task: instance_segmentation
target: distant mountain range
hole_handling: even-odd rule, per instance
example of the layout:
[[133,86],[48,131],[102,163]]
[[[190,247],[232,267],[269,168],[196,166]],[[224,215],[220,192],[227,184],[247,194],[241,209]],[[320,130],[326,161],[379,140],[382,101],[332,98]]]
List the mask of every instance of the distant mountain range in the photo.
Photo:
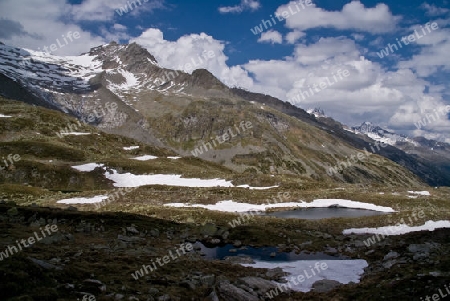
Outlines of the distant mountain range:
[[[315,109],[306,111],[271,96],[228,87],[203,68],[189,74],[181,71],[162,68],[149,52],[137,44],[121,45],[114,42],[94,48],[82,55],[61,57],[0,44],[0,95],[12,99],[57,110],[73,116],[108,133],[126,136],[154,146],[166,148],[183,156],[192,156],[194,150],[210,142],[207,151],[198,154],[199,158],[217,163],[237,171],[266,175],[275,174],[296,175],[300,181],[304,180],[411,186],[422,181],[435,186],[450,185],[450,163],[448,144],[439,145],[429,140],[406,138],[366,123],[351,129],[326,116],[323,110]],[[326,170],[365,149],[369,150],[375,139],[391,144],[374,154],[373,159],[358,163],[336,175],[328,176]],[[252,125],[251,129],[239,132],[236,136],[221,143],[214,143],[215,137],[225,137],[229,131],[244,123]],[[61,129],[55,130],[55,135],[69,126],[61,123]],[[436,162],[434,157],[443,154],[443,158]]]

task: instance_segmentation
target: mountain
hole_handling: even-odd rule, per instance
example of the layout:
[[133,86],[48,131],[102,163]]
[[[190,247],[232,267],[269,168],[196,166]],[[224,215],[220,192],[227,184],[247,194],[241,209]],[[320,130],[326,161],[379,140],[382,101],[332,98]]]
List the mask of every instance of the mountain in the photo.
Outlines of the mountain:
[[403,135],[397,134],[393,132],[384,129],[378,126],[374,125],[370,122],[364,122],[359,126],[351,127],[351,130],[356,134],[364,134],[376,141],[379,141],[394,146],[400,142],[405,143],[409,143],[413,145],[418,146],[419,144],[413,140]]
[[356,134],[362,134],[376,141],[384,142],[397,148],[425,163],[434,167],[439,173],[441,175],[446,178],[449,170],[450,170],[450,144],[441,141],[431,140],[421,137],[410,138],[404,135],[397,134],[391,131],[384,129],[369,122],[363,122],[360,126],[352,127],[351,130]]
[[[161,67],[149,52],[137,44],[122,45],[111,43],[94,48],[79,56],[54,56],[39,52],[0,45],[0,75],[2,79],[0,94],[6,97],[64,112],[107,133],[125,136],[154,146],[166,148],[183,156],[193,156],[219,164],[235,171],[260,174],[296,175],[301,182],[313,181],[400,185],[420,185],[420,181],[413,173],[429,184],[440,185],[450,183],[430,166],[396,148],[374,149],[369,142],[343,129],[342,125],[328,117],[316,117],[298,108],[272,97],[225,86],[207,70],[196,70],[190,74]],[[367,160],[348,161],[351,156],[355,156],[365,149],[370,152]],[[346,167],[336,173],[327,173],[339,165]]]

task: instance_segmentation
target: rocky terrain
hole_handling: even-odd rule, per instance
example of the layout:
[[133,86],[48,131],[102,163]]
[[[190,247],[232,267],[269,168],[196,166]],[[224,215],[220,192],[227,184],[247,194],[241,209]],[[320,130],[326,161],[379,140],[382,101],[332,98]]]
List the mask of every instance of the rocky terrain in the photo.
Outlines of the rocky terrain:
[[[444,290],[449,278],[450,228],[381,237],[365,234],[345,233],[347,229],[389,226],[406,219],[409,227],[421,226],[430,221],[448,221],[450,216],[449,187],[428,187],[448,184],[447,171],[432,164],[423,156],[408,153],[394,146],[383,147],[334,174],[328,174],[329,169],[370,148],[376,142],[365,136],[349,132],[338,122],[321,114],[315,115],[269,96],[226,87],[205,69],[188,74],[160,67],[154,57],[137,44],[125,45],[110,43],[77,57],[61,57],[0,45],[0,102],[0,289],[5,300],[269,300],[420,300]],[[323,199],[342,200],[389,210],[377,215],[310,220],[253,215],[242,221],[242,212],[210,210],[206,207],[228,200],[256,207],[269,202],[277,204],[269,210],[280,211],[294,208],[309,212],[305,204]],[[289,284],[285,270],[279,267],[267,268],[245,266],[258,261],[257,256],[235,256],[247,250],[270,251],[269,257],[274,260],[292,256],[310,256],[316,260],[358,261],[359,267],[330,268],[328,272],[338,274],[334,279],[319,279],[307,290],[290,289],[281,292],[279,288]],[[247,123],[252,125],[201,154],[193,155],[194,149]],[[341,272],[357,274],[353,282],[338,278]],[[423,213],[419,219],[407,220],[418,212]],[[327,205],[338,209],[342,207],[337,201]],[[222,258],[216,254],[229,247]]]

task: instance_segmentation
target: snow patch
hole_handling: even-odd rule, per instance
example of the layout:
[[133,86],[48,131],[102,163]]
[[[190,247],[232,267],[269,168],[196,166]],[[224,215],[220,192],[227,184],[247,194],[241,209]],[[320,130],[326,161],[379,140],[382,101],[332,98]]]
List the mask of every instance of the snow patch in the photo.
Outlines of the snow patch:
[[140,146],[131,146],[127,147],[123,147],[124,150],[130,150],[139,149]]
[[429,196],[431,195],[429,191],[408,191],[408,193],[413,194],[421,195],[425,196]]
[[68,204],[88,204],[99,203],[106,199],[108,199],[108,196],[104,195],[99,195],[89,198],[76,198],[64,199],[57,201],[57,203]]
[[426,231],[424,230],[433,231],[439,228],[450,228],[450,221],[446,220],[434,221],[429,221],[425,222],[425,224],[421,226],[409,226],[405,224],[398,225],[394,226],[387,226],[375,228],[353,228],[344,230],[343,233],[344,235],[353,234],[374,234],[393,235],[397,235],[406,234],[411,232]]
[[240,203],[229,200],[221,201],[211,205],[178,203],[173,203],[165,204],[165,206],[178,207],[198,207],[225,212],[238,212],[261,211],[265,211],[269,208],[285,208],[289,207],[312,208],[321,208],[333,206],[336,206],[348,208],[364,209],[383,212],[395,212],[392,208],[379,206],[373,204],[357,202],[348,200],[334,199],[319,199],[309,203],[303,202],[291,202],[272,204],[260,204]]
[[115,182],[114,185],[116,187],[137,187],[145,185],[165,185],[187,187],[233,187],[233,184],[229,181],[221,179],[211,179],[187,178],[182,178],[182,175],[168,174],[140,175],[135,175],[130,173],[120,174],[115,170],[113,170],[113,173],[106,172],[105,177]]
[[75,166],[73,166],[71,167],[79,171],[84,172],[90,172],[94,170],[95,168],[99,167],[103,167],[104,165],[105,164],[90,163],[86,164]]
[[[265,268],[269,269],[280,268],[289,275],[282,277],[288,282],[282,283],[289,286],[294,291],[307,292],[311,290],[314,283],[319,280],[334,280],[346,285],[351,282],[359,283],[360,279],[364,272],[364,270],[368,265],[367,261],[360,259],[354,260],[304,260],[289,262],[268,262],[257,260],[255,260],[255,264],[241,264],[242,266],[256,268]],[[326,264],[327,268],[323,270],[321,268],[319,274],[314,268],[315,274],[314,276],[310,268],[313,268],[317,262]],[[304,282],[298,281],[298,276],[303,275]]]
[[132,158],[132,159],[141,161],[145,161],[150,160],[157,159],[158,157],[150,155],[143,155],[143,156]]

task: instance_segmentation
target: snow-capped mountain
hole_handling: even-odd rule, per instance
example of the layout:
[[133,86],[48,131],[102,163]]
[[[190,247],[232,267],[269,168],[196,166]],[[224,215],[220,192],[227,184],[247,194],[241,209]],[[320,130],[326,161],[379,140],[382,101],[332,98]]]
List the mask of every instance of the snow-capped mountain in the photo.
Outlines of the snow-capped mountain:
[[[45,53],[0,44],[0,96],[62,111],[99,128],[106,132],[130,137],[151,145],[171,148],[180,154],[190,156],[193,147],[201,142],[207,145],[212,137],[224,135],[228,129],[244,122],[254,125],[254,129],[241,134],[241,138],[211,149],[205,147],[204,159],[222,163],[228,167],[241,170],[250,167],[262,172],[287,172],[297,174],[311,173],[310,177],[319,178],[323,176],[317,170],[317,162],[321,162],[325,157],[334,160],[351,155],[358,149],[368,148],[372,140],[362,139],[355,134],[345,133],[340,123],[326,116],[320,108],[308,112],[270,96],[251,92],[236,88],[230,89],[205,69],[197,69],[190,74],[161,67],[153,56],[144,48],[136,44],[120,45],[114,42],[94,48],[79,56],[56,56]],[[438,184],[450,181],[436,173],[428,164],[418,163],[417,159],[396,148],[386,148],[379,154],[400,164],[430,183]],[[362,166],[351,174],[353,181],[370,180],[375,171],[366,166]],[[386,131],[381,131],[380,139],[396,137],[397,142],[405,138]],[[295,138],[307,128],[308,135]],[[380,130],[370,129],[370,134],[380,134]],[[266,159],[265,163],[260,161],[260,156],[263,152]],[[387,181],[403,182],[403,178],[393,179]],[[385,174],[381,173],[376,177],[383,178]],[[284,162],[279,160],[281,151]],[[60,128],[67,128],[67,124],[62,124]],[[303,155],[308,148],[308,157]],[[324,147],[331,144],[338,147]]]
[[323,117],[321,118],[326,118],[327,116],[325,114],[323,109],[319,108],[315,108],[313,109],[308,109],[307,112],[308,113],[315,116],[316,118]]
[[366,135],[372,139],[380,142],[395,146],[400,142],[405,143],[410,143],[415,146],[419,146],[419,143],[408,137],[404,135],[398,134],[394,132],[384,129],[379,126],[375,125],[370,122],[364,122],[359,126],[351,127],[351,131],[357,134],[362,134]]

